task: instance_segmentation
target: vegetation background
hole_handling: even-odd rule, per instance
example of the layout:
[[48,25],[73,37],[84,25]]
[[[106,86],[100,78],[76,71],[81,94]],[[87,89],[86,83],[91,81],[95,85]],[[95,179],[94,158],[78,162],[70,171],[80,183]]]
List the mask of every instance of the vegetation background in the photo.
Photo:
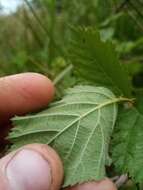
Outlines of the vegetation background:
[[[8,15],[0,14],[0,76],[2,76],[24,72],[38,72],[48,76],[52,79],[57,87],[57,97],[61,97],[64,89],[75,84],[77,81],[73,71],[73,67],[66,55],[66,51],[69,43],[70,35],[70,26],[89,26],[96,27],[100,32],[102,39],[111,41],[114,43],[120,59],[126,66],[130,75],[130,79],[135,87],[142,93],[143,85],[143,5],[143,0],[74,0],[28,0],[23,0],[22,5],[18,7],[17,11]],[[124,189],[135,189],[134,184],[130,183]]]

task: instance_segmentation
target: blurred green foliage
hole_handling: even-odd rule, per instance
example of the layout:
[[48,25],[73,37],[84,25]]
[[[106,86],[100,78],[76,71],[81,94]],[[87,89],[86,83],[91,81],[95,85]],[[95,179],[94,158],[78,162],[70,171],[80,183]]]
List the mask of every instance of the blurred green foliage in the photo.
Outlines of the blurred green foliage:
[[[50,76],[52,79],[69,64],[67,59],[65,59],[67,46],[70,38],[70,25],[94,26],[100,30],[103,40],[112,40],[116,47],[122,61],[129,64],[133,62],[137,65],[142,62],[143,39],[142,35],[143,29],[142,27],[143,19],[138,13],[128,2],[123,6],[124,0],[115,1],[117,0],[90,0],[92,1],[82,0],[77,1],[75,0],[42,0],[34,1],[23,0],[23,4],[18,9],[15,13],[8,15],[1,15],[0,18],[0,58],[0,75],[3,75],[28,71],[40,72]],[[132,4],[138,9],[138,7],[141,15],[143,11],[140,8],[140,3],[135,2],[132,0]]]
[[[80,1],[72,0],[69,1],[65,0],[23,0],[23,4],[14,13],[7,15],[1,14],[0,19],[0,76],[24,72],[38,72],[48,76],[57,83],[58,90],[57,91],[58,97],[60,97],[63,91],[63,89],[73,85],[77,82],[67,56],[67,47],[69,46],[71,33],[70,26],[89,26],[96,27],[100,32],[101,36],[104,41],[108,40],[113,42],[118,53],[121,61],[127,68],[130,75],[130,79],[136,84],[139,83],[141,88],[143,87],[142,80],[143,82],[143,69],[142,65],[143,59],[143,12],[143,4],[142,0],[95,0],[87,1],[89,0],[78,0]],[[59,77],[64,70],[66,71],[62,77]],[[140,72],[140,78],[135,76]]]

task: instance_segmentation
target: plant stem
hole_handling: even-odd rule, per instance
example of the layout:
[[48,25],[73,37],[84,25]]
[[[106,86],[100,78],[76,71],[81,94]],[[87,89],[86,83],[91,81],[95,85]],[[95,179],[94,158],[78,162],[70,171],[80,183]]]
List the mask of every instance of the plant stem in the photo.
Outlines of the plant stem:
[[67,67],[55,78],[53,83],[55,84],[53,85],[57,85],[69,72],[73,69],[73,65],[70,65]]

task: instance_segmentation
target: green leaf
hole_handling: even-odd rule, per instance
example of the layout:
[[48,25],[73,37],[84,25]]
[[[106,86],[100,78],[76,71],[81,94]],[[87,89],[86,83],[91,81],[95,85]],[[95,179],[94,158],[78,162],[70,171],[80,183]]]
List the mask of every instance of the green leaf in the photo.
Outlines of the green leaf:
[[102,87],[82,86],[78,86],[71,89],[69,89],[64,97],[61,101],[51,104],[49,108],[41,112],[36,114],[23,117],[16,117],[12,120],[15,127],[8,137],[13,143],[12,150],[20,147],[26,144],[33,143],[42,143],[51,145],[59,154],[62,160],[64,165],[65,175],[64,187],[91,180],[99,180],[105,177],[105,165],[109,164],[110,159],[108,155],[108,146],[111,134],[113,129],[117,114],[117,106],[116,102],[121,101],[123,98],[116,98],[111,91],[107,89]]
[[122,173],[129,173],[129,174],[137,183],[139,182],[143,182],[143,169],[142,171],[143,165],[143,116],[135,107],[132,108],[128,110],[121,110],[115,129],[113,144],[113,150],[112,155],[113,153],[113,158],[117,171],[118,171]]
[[93,28],[84,28],[78,27],[80,28],[76,28],[72,29],[72,39],[70,44],[69,53],[69,57],[72,63],[75,67],[75,69],[80,77],[92,84],[97,84],[101,86],[105,86],[112,89],[116,94],[120,95],[124,95],[128,97],[131,96],[131,84],[129,80],[128,79],[128,75],[123,67],[124,66],[119,63],[118,57],[115,51],[115,47],[109,42],[105,42],[101,41],[99,33]]

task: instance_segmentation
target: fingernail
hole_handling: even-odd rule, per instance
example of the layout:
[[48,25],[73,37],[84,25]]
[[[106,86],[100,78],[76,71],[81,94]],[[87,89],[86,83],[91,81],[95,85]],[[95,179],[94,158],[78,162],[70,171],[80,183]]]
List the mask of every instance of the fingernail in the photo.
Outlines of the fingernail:
[[23,149],[16,154],[8,164],[6,170],[6,174],[8,179],[10,190],[48,190],[50,189],[51,181],[51,171],[50,166],[47,160],[45,160],[43,156],[39,153],[33,150],[25,149]]

